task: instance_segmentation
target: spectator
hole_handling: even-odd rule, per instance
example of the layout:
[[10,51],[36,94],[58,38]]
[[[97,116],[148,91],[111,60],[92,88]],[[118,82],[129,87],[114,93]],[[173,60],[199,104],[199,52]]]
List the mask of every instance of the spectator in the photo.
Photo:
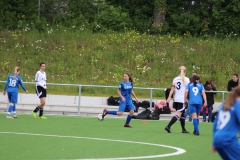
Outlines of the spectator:
[[239,85],[239,81],[238,74],[233,74],[231,81],[230,79],[228,83],[228,88],[227,88],[229,92],[235,87]]
[[211,91],[216,91],[216,88],[213,86],[211,81],[206,81],[205,86],[204,84],[205,91],[209,91],[211,92],[206,92],[207,102],[207,107],[204,107],[203,110],[203,122],[206,122],[206,108],[208,108],[208,122],[211,122],[212,118],[212,113],[214,101],[214,95],[217,94]]

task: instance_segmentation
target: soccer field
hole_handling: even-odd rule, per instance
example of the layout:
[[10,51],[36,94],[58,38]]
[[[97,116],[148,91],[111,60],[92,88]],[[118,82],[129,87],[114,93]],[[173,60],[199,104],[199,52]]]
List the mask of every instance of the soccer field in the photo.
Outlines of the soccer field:
[[212,140],[212,123],[200,123],[200,136],[196,136],[192,135],[193,127],[192,123],[186,122],[186,127],[192,134],[181,134],[181,127],[179,122],[173,125],[171,129],[173,133],[167,133],[164,129],[168,122],[163,120],[157,121],[145,121],[148,123],[143,125],[142,120],[132,120],[131,124],[134,128],[124,128],[123,126],[126,119],[120,118],[110,118],[106,117],[104,121],[98,121],[96,117],[55,116],[47,116],[48,120],[35,119],[30,115],[19,115],[19,118],[15,119],[6,119],[5,114],[0,114],[0,159],[86,159],[166,159],[171,160],[175,159],[182,160],[184,159],[207,160],[205,159],[214,160],[220,159],[219,155],[211,153],[210,148]]

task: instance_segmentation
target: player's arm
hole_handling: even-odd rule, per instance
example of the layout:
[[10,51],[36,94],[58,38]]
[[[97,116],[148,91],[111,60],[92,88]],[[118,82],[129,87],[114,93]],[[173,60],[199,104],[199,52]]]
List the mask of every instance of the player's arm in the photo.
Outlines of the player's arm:
[[6,91],[8,87],[10,81],[9,76],[5,84],[4,88],[3,95],[6,95]]
[[204,101],[203,107],[206,107],[207,105],[207,103],[206,94],[204,90],[202,90],[202,94]]
[[19,78],[19,83],[22,88],[25,92],[28,92],[23,83],[21,78]]
[[[214,134],[216,131],[217,124],[218,118],[218,114],[217,114],[215,119],[213,123],[213,129],[212,127],[213,131],[213,137],[214,135]],[[214,141],[213,141],[212,144],[211,149],[213,153],[216,152],[215,146],[214,145]],[[213,138],[213,139],[214,140],[214,136]]]
[[173,84],[170,91],[167,101],[169,104],[171,99],[171,98],[175,88],[174,84]]
[[133,90],[133,88],[131,92],[131,93],[134,97],[137,103],[138,103],[138,100]]
[[117,91],[118,94],[124,103],[125,99],[123,96],[122,96],[120,88],[117,90]]
[[187,88],[185,91],[184,98],[184,103],[186,106],[187,101],[188,93],[189,92]]

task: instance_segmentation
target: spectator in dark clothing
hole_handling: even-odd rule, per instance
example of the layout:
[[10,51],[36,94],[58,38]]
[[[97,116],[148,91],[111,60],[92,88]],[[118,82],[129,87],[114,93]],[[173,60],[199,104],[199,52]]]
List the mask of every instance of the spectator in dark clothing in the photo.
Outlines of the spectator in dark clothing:
[[207,102],[207,107],[204,107],[203,110],[203,122],[206,122],[206,108],[208,108],[208,122],[211,122],[212,120],[212,113],[214,101],[214,95],[217,94],[211,91],[217,91],[215,87],[216,86],[213,86],[211,81],[206,81],[205,86],[204,84],[205,91],[209,91],[211,92],[206,92]]
[[239,83],[240,83],[239,81],[238,74],[233,74],[232,78],[228,83],[228,88],[227,88],[229,92],[235,87],[239,85],[240,85]]

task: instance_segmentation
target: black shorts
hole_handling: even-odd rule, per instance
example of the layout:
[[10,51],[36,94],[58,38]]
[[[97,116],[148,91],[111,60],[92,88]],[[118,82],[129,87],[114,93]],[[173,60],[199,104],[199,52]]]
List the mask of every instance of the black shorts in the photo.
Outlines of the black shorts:
[[178,111],[184,113],[185,111],[185,107],[183,103],[178,102],[174,102],[174,104],[173,105],[177,112]]
[[45,88],[44,90],[44,88],[40,86],[36,86],[36,93],[39,98],[47,97],[47,93]]

